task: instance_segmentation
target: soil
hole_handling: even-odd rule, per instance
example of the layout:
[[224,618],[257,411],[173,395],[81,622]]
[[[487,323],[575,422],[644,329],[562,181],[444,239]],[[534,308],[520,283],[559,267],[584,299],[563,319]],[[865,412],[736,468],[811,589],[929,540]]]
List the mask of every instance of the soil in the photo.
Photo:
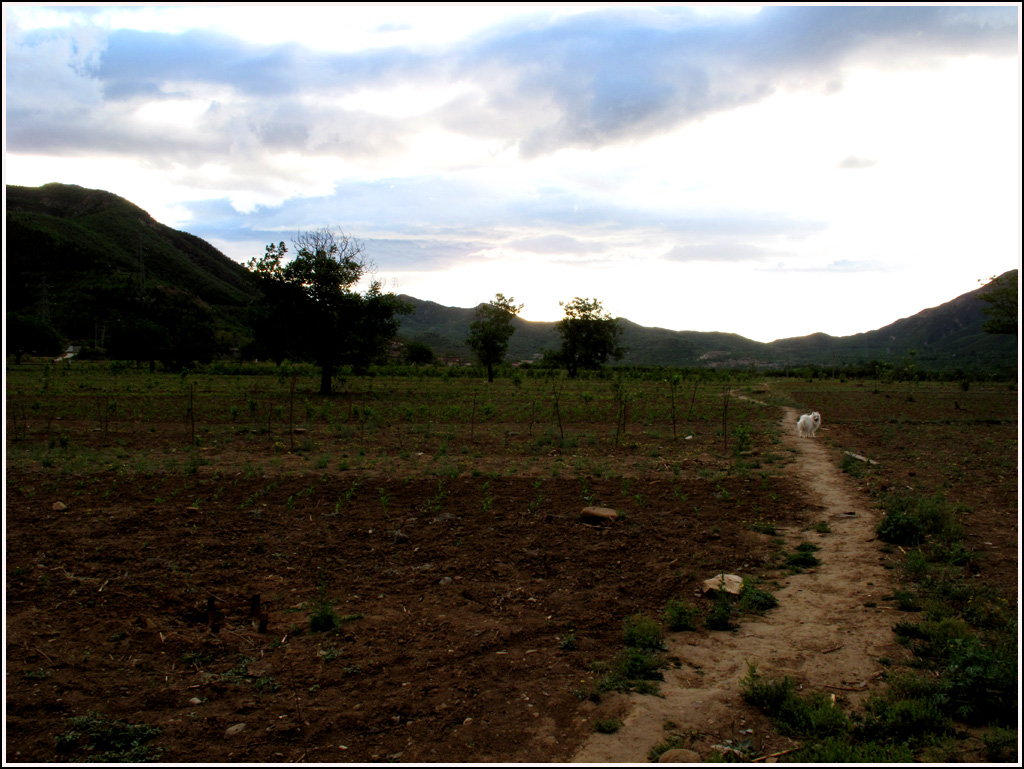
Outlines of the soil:
[[[71,734],[70,719],[90,714],[160,729],[135,757],[168,762],[640,762],[671,732],[706,759],[713,750],[748,741],[752,755],[779,754],[794,747],[739,697],[740,681],[752,663],[768,676],[793,675],[803,686],[834,693],[838,702],[855,706],[880,684],[880,657],[903,658],[893,640],[888,563],[873,535],[879,512],[872,507],[866,483],[838,471],[837,439],[856,425],[826,420],[816,439],[796,437],[796,411],[747,401],[768,424],[742,459],[761,470],[750,473],[706,436],[671,443],[655,458],[639,439],[586,465],[553,446],[545,462],[532,463],[515,454],[513,425],[471,432],[472,455],[454,467],[408,448],[412,435],[395,432],[404,457],[351,470],[311,468],[289,452],[272,473],[251,467],[245,450],[212,452],[186,470],[133,469],[128,457],[102,471],[55,471],[43,462],[8,463],[6,506],[6,760],[18,763],[97,759],[100,749]],[[623,649],[623,619],[640,612],[659,620],[669,599],[682,597],[706,614],[714,600],[700,590],[701,581],[720,572],[759,577],[776,595],[780,606],[763,615],[745,615],[734,632],[695,631],[668,635],[670,660],[658,696],[599,692],[600,675],[592,666]],[[992,544],[991,576],[1016,600],[1016,551],[994,532],[1016,494],[1015,480],[977,510],[971,535]],[[821,567],[795,575],[780,568],[779,551],[803,541],[820,546]],[[171,444],[170,429],[158,426],[142,436],[123,434],[121,452]],[[60,429],[77,441],[107,442],[90,421],[65,421]],[[589,503],[615,508],[621,518],[601,525],[579,515]],[[319,605],[332,608],[339,627],[319,632],[309,623]],[[595,734],[596,720],[622,718],[616,734]],[[778,535],[758,533],[754,521],[771,521]],[[601,468],[571,475],[568,467]],[[827,522],[827,534],[809,527]]]
[[[862,701],[884,670],[878,658],[901,659],[904,655],[892,635],[893,613],[889,607],[875,605],[891,592],[889,577],[880,560],[874,530],[879,513],[837,468],[822,440],[796,437],[797,409],[783,408],[782,443],[796,452],[796,461],[789,467],[793,475],[810,492],[814,513],[808,520],[784,532],[788,538],[817,544],[821,567],[787,577],[775,594],[780,606],[761,617],[747,619],[736,632],[699,635],[680,634],[670,637],[669,652],[684,664],[670,671],[661,690],[663,698],[632,696],[624,727],[613,740],[596,733],[573,758],[578,763],[626,763],[644,760],[651,747],[666,739],[666,732],[686,738],[682,745],[706,757],[716,746],[719,751],[748,740],[760,748],[758,754],[783,751],[796,745],[763,745],[764,733],[770,730],[763,717],[743,703],[738,694],[751,665],[773,677],[790,676],[813,690],[828,692],[853,706]],[[828,535],[807,531],[805,523],[827,523]]]

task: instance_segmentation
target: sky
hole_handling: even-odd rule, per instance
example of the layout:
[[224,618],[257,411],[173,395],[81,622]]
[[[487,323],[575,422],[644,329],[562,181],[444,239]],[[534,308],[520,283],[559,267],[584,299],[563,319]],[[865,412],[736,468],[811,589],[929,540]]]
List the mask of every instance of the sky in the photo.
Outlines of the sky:
[[60,5],[4,3],[5,184],[29,186],[58,182],[111,191],[142,207],[161,223],[196,234],[241,264],[305,230],[332,226],[362,241],[384,289],[455,307],[473,307],[501,293],[522,305],[526,320],[554,321],[573,297],[596,298],[608,313],[648,327],[736,333],[761,342],[819,332],[842,336],[873,330],[980,287],[978,282],[1019,266],[1021,258],[1021,79],[1019,6],[792,6],[559,3]]

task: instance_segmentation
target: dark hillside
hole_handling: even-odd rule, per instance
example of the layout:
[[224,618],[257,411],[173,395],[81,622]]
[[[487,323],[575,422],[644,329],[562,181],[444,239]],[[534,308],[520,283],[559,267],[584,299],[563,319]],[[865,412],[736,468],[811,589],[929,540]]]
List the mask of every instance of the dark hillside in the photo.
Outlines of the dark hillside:
[[256,294],[246,270],[203,240],[154,221],[146,211],[111,193],[62,184],[50,184],[37,188],[7,186],[7,218],[6,259],[8,311],[50,324],[66,341],[90,345],[113,354],[149,357],[155,353],[135,350],[140,345],[165,348],[178,342],[156,332],[170,325],[192,323],[209,335],[203,357],[219,348],[238,346],[249,337],[243,318],[246,305]]

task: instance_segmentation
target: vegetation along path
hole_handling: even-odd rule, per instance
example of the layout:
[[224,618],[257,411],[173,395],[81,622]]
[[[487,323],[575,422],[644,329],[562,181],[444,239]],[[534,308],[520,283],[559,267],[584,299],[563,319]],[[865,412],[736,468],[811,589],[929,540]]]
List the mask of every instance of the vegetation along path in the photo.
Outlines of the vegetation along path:
[[614,735],[594,734],[573,757],[577,763],[627,763],[647,760],[650,749],[675,734],[674,745],[693,748],[699,755],[709,744],[759,746],[758,731],[768,723],[758,711],[742,702],[740,681],[754,664],[760,673],[771,677],[790,676],[806,688],[833,694],[837,700],[859,705],[882,672],[879,657],[901,656],[893,639],[891,610],[874,604],[890,592],[888,575],[880,561],[874,528],[880,514],[837,467],[821,439],[799,438],[796,432],[797,409],[783,407],[782,444],[795,453],[796,461],[788,467],[818,502],[818,525],[808,530],[778,529],[790,549],[803,540],[818,546],[819,567],[784,578],[776,595],[779,606],[763,616],[745,618],[738,630],[708,634],[675,634],[667,640],[669,656],[681,663],[666,671],[659,697],[632,694],[623,727]]

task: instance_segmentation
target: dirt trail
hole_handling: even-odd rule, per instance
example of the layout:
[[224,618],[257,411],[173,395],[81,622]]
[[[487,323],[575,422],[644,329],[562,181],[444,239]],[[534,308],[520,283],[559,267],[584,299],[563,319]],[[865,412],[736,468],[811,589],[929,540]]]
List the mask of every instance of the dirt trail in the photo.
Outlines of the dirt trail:
[[780,605],[762,617],[744,616],[737,631],[669,635],[669,652],[684,664],[666,671],[660,697],[631,695],[623,727],[614,735],[594,734],[572,759],[579,763],[633,763],[647,761],[648,750],[667,738],[666,724],[671,723],[670,733],[690,736],[690,747],[706,759],[711,745],[727,740],[751,740],[756,750],[761,744],[758,732],[766,723],[764,717],[741,700],[739,680],[747,674],[748,663],[757,663],[759,672],[767,677],[790,676],[807,688],[831,693],[855,705],[867,696],[868,687],[882,670],[878,657],[900,657],[892,635],[893,611],[880,600],[891,593],[890,579],[881,562],[874,531],[878,513],[833,462],[822,439],[823,426],[815,440],[796,436],[797,410],[783,408],[782,445],[795,450],[795,461],[788,467],[821,505],[809,522],[826,521],[832,532],[823,535],[812,531],[782,530],[789,550],[804,539],[820,546],[818,569],[784,578],[775,594]]

